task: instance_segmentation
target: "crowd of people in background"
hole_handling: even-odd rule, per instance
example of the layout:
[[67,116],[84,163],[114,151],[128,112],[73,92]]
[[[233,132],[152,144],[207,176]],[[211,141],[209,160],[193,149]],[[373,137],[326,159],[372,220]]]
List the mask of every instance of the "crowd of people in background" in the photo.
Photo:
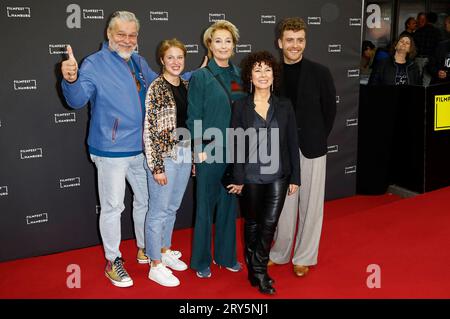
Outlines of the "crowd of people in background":
[[437,14],[432,12],[427,13],[421,12],[415,17],[411,16],[407,18],[404,24],[404,29],[389,47],[376,47],[373,42],[367,40],[363,41],[362,45],[360,69],[361,75],[369,78],[368,85],[382,84],[389,85],[420,85],[427,86],[431,84],[438,84],[450,81],[450,15],[444,19],[443,28],[438,28],[436,25],[438,18]]

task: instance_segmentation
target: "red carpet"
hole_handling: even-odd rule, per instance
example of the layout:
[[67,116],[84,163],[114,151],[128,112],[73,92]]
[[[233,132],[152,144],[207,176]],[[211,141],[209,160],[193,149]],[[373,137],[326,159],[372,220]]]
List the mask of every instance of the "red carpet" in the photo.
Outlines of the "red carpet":
[[[450,187],[412,198],[402,199],[393,195],[375,196],[358,196],[327,202],[318,265],[304,278],[294,277],[291,264],[270,267],[270,274],[276,281],[277,296],[265,297],[247,283],[246,272],[234,273],[212,266],[212,279],[199,279],[191,269],[177,274],[182,286],[174,288],[164,288],[147,279],[148,266],[135,263],[135,240],[124,241],[121,246],[127,269],[134,281],[134,287],[125,289],[113,287],[103,275],[104,261],[101,246],[71,251],[52,255],[0,263],[0,298],[122,298],[152,299],[159,298],[175,299],[212,298],[228,299],[281,298],[285,299],[338,298],[450,298],[450,239]],[[183,251],[183,260],[189,261],[192,229],[174,232],[174,248]],[[79,265],[81,270],[81,288],[68,288],[65,283],[69,275],[66,271],[69,264]],[[367,272],[367,266],[376,263],[380,268],[380,288],[368,289],[366,282],[371,273]],[[242,261],[241,223],[239,223],[238,257]]]

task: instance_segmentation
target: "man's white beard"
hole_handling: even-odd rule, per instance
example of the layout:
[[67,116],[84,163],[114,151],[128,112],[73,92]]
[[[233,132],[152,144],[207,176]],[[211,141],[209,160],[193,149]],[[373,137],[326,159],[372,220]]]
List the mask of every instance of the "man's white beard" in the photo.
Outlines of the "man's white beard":
[[119,46],[115,43],[111,41],[110,42],[110,48],[115,52],[122,58],[126,60],[128,60],[131,56],[133,54],[134,50],[130,52],[124,52],[119,50]]
[[127,60],[130,58],[133,52],[124,52],[116,51],[119,56],[124,59]]

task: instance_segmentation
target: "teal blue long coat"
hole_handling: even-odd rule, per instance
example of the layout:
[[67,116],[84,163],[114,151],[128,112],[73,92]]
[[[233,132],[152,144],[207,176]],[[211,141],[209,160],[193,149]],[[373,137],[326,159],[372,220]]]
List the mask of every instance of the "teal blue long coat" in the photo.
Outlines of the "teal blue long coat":
[[[212,225],[214,218],[214,212],[216,211],[215,221],[214,260],[217,264],[226,267],[232,267],[236,265],[236,224],[237,208],[235,195],[229,194],[222,185],[220,181],[226,166],[226,163],[204,163],[196,163],[196,209],[194,235],[191,264],[191,268],[201,271],[209,267],[212,261],[211,246]],[[203,151],[205,144],[201,143],[203,133],[210,127],[218,128],[222,133],[223,140],[215,139],[214,142],[217,147],[222,147],[225,157],[226,133],[226,128],[230,127],[231,115],[231,107],[228,95],[215,76],[220,78],[231,96],[232,100],[236,100],[245,95],[241,88],[240,69],[231,63],[229,68],[220,68],[213,58],[208,64],[209,69],[203,68],[196,71],[192,76],[189,84],[188,97],[188,118],[186,122],[195,145],[194,149],[196,153]],[[194,136],[194,120],[202,120],[202,129],[197,131],[199,136]]]

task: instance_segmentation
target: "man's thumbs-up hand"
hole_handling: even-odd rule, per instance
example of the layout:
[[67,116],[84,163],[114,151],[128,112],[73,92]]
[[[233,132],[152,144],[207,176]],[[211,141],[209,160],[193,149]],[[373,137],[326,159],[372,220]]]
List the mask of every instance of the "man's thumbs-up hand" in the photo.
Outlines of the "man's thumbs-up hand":
[[67,51],[68,59],[62,62],[61,69],[62,74],[64,79],[69,82],[74,82],[77,80],[78,74],[78,65],[73,53],[73,51],[70,45],[67,46]]

